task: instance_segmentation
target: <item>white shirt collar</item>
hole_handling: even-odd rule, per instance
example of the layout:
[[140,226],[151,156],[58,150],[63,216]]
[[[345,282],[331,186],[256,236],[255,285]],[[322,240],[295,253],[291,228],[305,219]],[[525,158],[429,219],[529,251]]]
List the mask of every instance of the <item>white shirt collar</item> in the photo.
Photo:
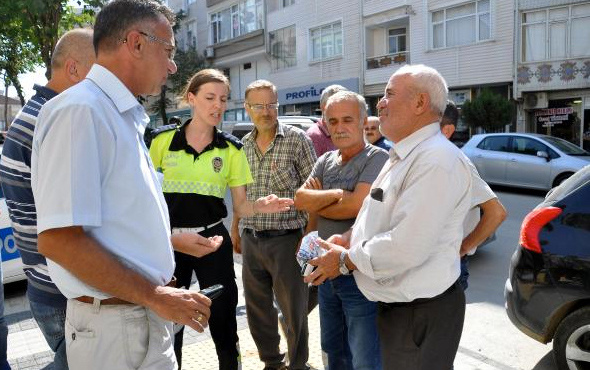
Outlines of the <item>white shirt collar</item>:
[[412,150],[422,142],[427,139],[437,134],[440,130],[440,125],[437,121],[421,128],[395,144],[390,152],[390,160],[397,158],[403,159],[412,152]]
[[106,68],[100,65],[95,63],[89,72],[86,77],[92,81],[110,98],[117,108],[120,113],[122,113],[140,105],[136,98],[127,87],[123,84],[119,78]]

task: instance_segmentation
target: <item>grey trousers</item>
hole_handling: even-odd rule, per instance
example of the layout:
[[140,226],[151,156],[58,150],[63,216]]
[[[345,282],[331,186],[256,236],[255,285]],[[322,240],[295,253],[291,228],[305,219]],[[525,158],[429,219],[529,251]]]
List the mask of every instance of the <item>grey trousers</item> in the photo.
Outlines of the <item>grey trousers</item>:
[[296,260],[295,256],[298,243],[302,236],[302,232],[298,231],[286,235],[273,237],[256,237],[248,232],[244,232],[241,239],[241,244],[243,259],[243,267],[242,274],[249,328],[258,350],[261,361],[271,367],[279,365],[284,362],[284,354],[280,353],[279,347],[280,337],[278,331],[278,314],[273,304],[273,291],[287,325],[287,339],[290,369],[305,369],[309,354],[308,343],[307,307],[308,301],[308,289],[302,278],[300,267]]
[[130,304],[97,306],[69,299],[67,304],[65,330],[67,360],[70,370],[102,370],[106,369],[129,370],[174,370],[178,368],[173,348],[172,329],[172,323],[161,318],[152,311],[144,307]]
[[377,325],[380,338],[383,370],[451,370],[459,344],[462,331],[465,311],[465,294],[457,281],[447,291],[436,297],[429,299],[419,299],[415,302],[403,304],[390,304],[378,303]]

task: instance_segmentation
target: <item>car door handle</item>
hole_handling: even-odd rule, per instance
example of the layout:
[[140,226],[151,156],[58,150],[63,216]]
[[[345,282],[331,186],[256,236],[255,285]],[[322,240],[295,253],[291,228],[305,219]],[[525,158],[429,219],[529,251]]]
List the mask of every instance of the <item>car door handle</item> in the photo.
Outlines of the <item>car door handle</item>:
[[513,162],[517,162],[517,159],[515,158],[511,158],[510,161]]

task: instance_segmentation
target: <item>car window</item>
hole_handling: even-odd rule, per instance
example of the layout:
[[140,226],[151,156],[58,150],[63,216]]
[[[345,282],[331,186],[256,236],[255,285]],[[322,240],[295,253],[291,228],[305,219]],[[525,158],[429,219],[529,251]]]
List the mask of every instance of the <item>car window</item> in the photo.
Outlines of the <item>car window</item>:
[[476,147],[483,150],[498,151],[507,152],[509,147],[508,143],[509,143],[509,136],[491,136],[483,139]]
[[548,152],[548,147],[544,144],[537,140],[524,137],[513,137],[512,144],[511,148],[513,153],[522,154],[536,156],[538,151],[543,151]]
[[571,155],[578,156],[583,155],[590,155],[588,152],[576,145],[560,138],[548,136],[543,137],[544,140],[553,145],[566,154]]

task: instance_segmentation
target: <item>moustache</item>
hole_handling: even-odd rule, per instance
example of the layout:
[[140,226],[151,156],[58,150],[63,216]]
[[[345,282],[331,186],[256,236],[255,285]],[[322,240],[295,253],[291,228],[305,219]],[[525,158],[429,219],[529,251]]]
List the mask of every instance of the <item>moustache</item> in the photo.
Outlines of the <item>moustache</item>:
[[331,136],[336,139],[342,139],[351,137],[347,134],[335,134]]

